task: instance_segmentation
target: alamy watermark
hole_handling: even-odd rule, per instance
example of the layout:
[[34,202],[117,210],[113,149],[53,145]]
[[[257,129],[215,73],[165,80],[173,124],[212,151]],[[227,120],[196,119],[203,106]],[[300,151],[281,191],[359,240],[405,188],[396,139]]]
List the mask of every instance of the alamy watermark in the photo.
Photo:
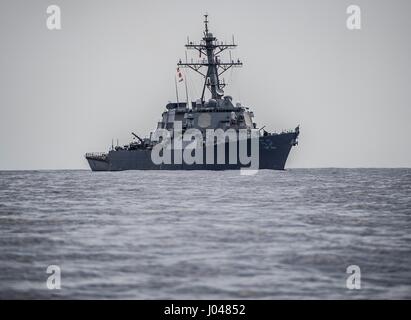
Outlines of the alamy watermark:
[[47,7],[46,11],[48,15],[47,19],[46,20],[46,25],[49,30],[61,30],[61,10],[59,6],[55,5],[51,5]]
[[[362,27],[361,10],[360,6],[352,4],[347,7],[346,12],[349,16],[346,20],[346,25],[347,29],[352,30],[361,30]],[[46,21],[46,25],[49,30],[61,30],[61,10],[59,6],[54,4],[47,7],[46,11],[48,15]]]
[[362,27],[361,20],[361,8],[357,5],[351,5],[347,7],[346,13],[349,15],[346,21],[346,25],[347,29],[352,30],[361,30],[361,25]]
[[46,284],[46,285],[49,290],[57,290],[61,289],[61,268],[57,265],[49,265],[46,270],[46,273],[51,275],[47,277]]
[[[259,139],[260,135],[258,129],[240,129],[237,131],[233,129],[224,130],[222,129],[207,129],[205,132],[205,139],[203,134],[199,129],[193,128],[188,129],[183,133],[181,121],[175,121],[173,130],[161,129],[157,129],[153,134],[152,139],[159,142],[153,148],[151,155],[152,162],[157,165],[166,164],[186,164],[188,165],[201,164],[213,165],[218,164],[241,165],[241,174],[247,175],[256,173],[259,167]],[[226,159],[226,149],[228,145],[228,159]],[[250,150],[247,149],[250,143]],[[215,155],[215,148],[218,153]]]
[[347,267],[346,272],[349,275],[346,280],[346,285],[347,289],[352,290],[360,290],[361,288],[361,270],[359,266],[357,265],[351,265]]

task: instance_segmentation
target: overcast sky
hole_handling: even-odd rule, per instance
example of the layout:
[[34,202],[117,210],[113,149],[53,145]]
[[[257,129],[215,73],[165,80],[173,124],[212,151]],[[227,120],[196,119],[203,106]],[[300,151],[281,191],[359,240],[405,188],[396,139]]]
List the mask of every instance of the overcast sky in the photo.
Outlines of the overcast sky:
[[[116,137],[124,144],[130,141],[132,131],[144,136],[154,129],[167,102],[175,99],[174,78],[178,59],[184,57],[186,39],[201,39],[204,12],[209,12],[210,30],[221,40],[231,40],[233,33],[240,47],[232,54],[244,61],[244,67],[226,75],[226,80],[231,81],[225,92],[253,109],[259,127],[265,125],[269,131],[301,127],[300,143],[290,154],[287,167],[411,167],[410,123],[411,119],[411,1],[407,0],[303,0],[163,1],[19,0],[1,0],[0,5],[0,169],[66,169],[89,168],[83,154],[89,151],[106,151]],[[49,31],[46,26],[46,7],[52,4],[60,5],[62,12],[62,31]],[[362,12],[362,31],[349,31],[346,27],[346,9],[351,4],[360,5]],[[199,78],[191,73],[188,79],[190,94],[194,99],[199,92]]]

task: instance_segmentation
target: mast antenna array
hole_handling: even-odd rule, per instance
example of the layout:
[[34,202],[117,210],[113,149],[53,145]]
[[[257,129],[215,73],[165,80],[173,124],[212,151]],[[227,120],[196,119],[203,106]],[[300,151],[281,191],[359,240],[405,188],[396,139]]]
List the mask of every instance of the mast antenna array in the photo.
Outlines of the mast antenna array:
[[[187,40],[186,48],[192,50],[197,50],[200,57],[206,57],[196,62],[193,61],[189,62],[188,61],[182,62],[180,59],[177,65],[184,68],[190,68],[205,78],[202,92],[201,101],[204,102],[205,87],[207,87],[211,93],[212,99],[221,99],[224,94],[223,88],[226,86],[226,83],[220,81],[220,76],[232,67],[240,67],[244,64],[239,60],[235,61],[231,59],[231,50],[230,53],[230,61],[226,62],[222,62],[219,57],[222,52],[228,49],[233,49],[237,47],[234,41],[234,36],[233,39],[233,43],[229,44],[217,41],[217,40],[209,30],[208,27],[209,22],[208,18],[208,14],[204,14],[204,36],[199,44]],[[201,68],[206,67],[206,72]]]

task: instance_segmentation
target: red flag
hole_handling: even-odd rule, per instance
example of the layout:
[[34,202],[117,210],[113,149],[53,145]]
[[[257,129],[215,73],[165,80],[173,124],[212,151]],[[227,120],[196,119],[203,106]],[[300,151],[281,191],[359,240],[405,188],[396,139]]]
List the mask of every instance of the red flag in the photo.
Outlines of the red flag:
[[178,81],[181,82],[184,80],[183,77],[182,73],[181,73],[179,68],[177,68],[177,71]]

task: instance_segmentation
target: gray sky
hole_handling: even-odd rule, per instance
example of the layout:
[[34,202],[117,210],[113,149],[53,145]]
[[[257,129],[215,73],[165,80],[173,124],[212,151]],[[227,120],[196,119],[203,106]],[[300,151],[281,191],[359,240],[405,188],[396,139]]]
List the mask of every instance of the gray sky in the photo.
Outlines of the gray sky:
[[[143,136],[154,129],[167,102],[175,99],[174,77],[178,58],[184,58],[186,36],[199,41],[202,30],[203,13],[210,13],[210,30],[221,40],[230,40],[233,33],[240,47],[233,54],[244,62],[244,66],[225,77],[232,82],[225,92],[235,99],[252,107],[258,124],[277,131],[301,125],[300,145],[292,150],[286,167],[411,167],[410,121],[411,117],[411,16],[411,0],[310,0],[163,1],[19,0],[1,0],[0,8],[0,169],[67,169],[88,167],[83,155],[89,151],[106,151],[115,137],[123,144],[129,142],[131,130]],[[46,7],[52,4],[60,5],[62,12],[62,31],[49,31],[46,27]],[[362,31],[349,31],[346,27],[346,8],[351,4],[360,5],[362,12]],[[188,78],[191,92],[199,91],[199,78],[192,74]]]

